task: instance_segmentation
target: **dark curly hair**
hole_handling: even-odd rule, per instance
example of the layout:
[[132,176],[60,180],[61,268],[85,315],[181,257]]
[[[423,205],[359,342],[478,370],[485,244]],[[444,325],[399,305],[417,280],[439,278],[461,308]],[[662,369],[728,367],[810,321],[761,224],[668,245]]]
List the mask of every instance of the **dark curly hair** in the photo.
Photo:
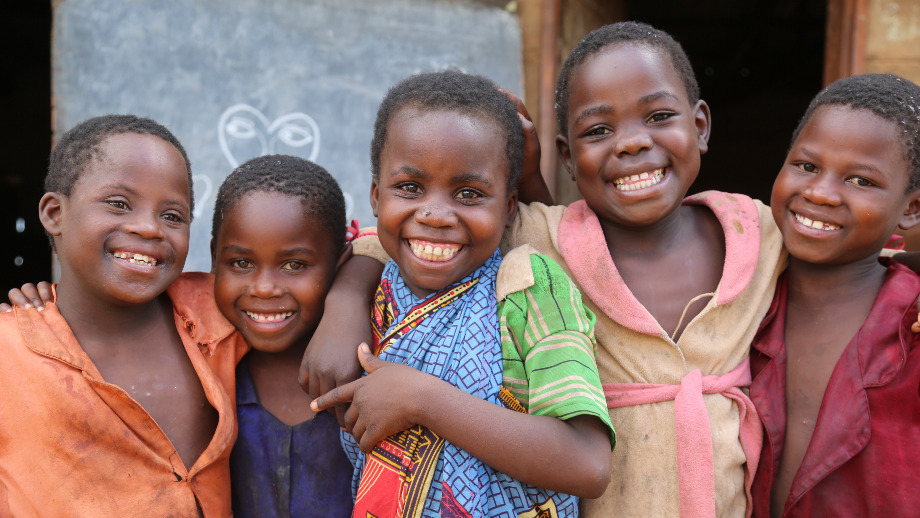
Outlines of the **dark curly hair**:
[[688,96],[688,102],[692,107],[700,98],[699,87],[687,54],[679,43],[668,33],[641,22],[625,21],[604,26],[594,30],[584,37],[575,47],[565,61],[560,71],[555,94],[555,106],[559,132],[564,135],[567,131],[567,115],[572,77],[577,68],[591,57],[612,46],[626,44],[646,47],[660,51],[669,56],[675,69],[681,78]]
[[523,159],[523,131],[515,104],[501,92],[493,82],[483,76],[473,75],[454,70],[414,75],[400,82],[388,91],[378,110],[371,147],[372,174],[378,178],[380,171],[380,157],[387,138],[388,124],[400,110],[411,107],[427,111],[456,111],[468,116],[485,118],[495,122],[505,136],[505,153],[509,166],[508,191],[515,190],[520,179]]
[[215,242],[223,222],[225,213],[244,197],[252,192],[275,192],[301,200],[304,214],[318,217],[324,230],[328,233],[334,245],[336,254],[340,252],[345,243],[346,222],[344,196],[336,180],[321,166],[302,158],[286,155],[266,155],[251,159],[238,167],[222,182],[216,197],[211,234]]
[[84,172],[90,162],[103,158],[102,144],[109,137],[126,133],[147,134],[157,137],[175,147],[180,153],[185,163],[188,176],[190,215],[194,210],[193,183],[190,162],[184,148],[175,136],[165,127],[151,119],[128,114],[109,114],[88,119],[75,126],[63,135],[50,154],[48,171],[44,181],[45,192],[55,192],[69,196],[75,184]]
[[891,74],[863,74],[837,80],[818,93],[809,105],[793,134],[791,142],[794,143],[817,109],[823,106],[834,105],[845,106],[855,109],[869,110],[874,114],[899,126],[901,135],[900,139],[910,168],[910,174],[907,191],[911,192],[920,189],[920,86],[904,78]]

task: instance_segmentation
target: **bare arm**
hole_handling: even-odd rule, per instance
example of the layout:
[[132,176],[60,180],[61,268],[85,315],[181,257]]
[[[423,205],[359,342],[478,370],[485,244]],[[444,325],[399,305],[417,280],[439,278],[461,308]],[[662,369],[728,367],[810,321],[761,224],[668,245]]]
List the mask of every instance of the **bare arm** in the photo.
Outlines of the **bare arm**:
[[[323,316],[308,345],[300,368],[299,381],[303,389],[314,399],[339,386],[357,379],[363,371],[354,353],[356,345],[371,340],[370,313],[373,296],[380,279],[383,267],[379,261],[368,257],[353,256],[340,269],[326,298]],[[345,407],[337,407],[335,411],[339,424],[343,424]]]
[[442,380],[404,365],[386,361],[372,355],[366,345],[362,345],[358,352],[361,363],[370,374],[350,384],[339,387],[310,404],[315,411],[352,401],[345,419],[346,428],[355,438],[366,453],[386,437],[417,424],[423,425],[497,470],[525,483],[586,498],[598,498],[606,489],[610,476],[610,435],[600,420],[592,416],[577,416],[565,421],[551,417],[522,414],[482,400],[457,388]]

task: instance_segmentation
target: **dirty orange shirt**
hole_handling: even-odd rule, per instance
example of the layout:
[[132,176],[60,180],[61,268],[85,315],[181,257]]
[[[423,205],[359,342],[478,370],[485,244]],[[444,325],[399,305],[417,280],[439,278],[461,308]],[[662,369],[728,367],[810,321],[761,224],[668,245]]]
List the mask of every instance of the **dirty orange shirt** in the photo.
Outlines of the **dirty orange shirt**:
[[194,273],[184,274],[166,291],[172,300],[176,326],[209,401],[219,413],[219,421],[210,444],[191,468],[185,467],[173,445],[151,416],[121,388],[106,382],[80,345],[53,303],[43,311],[16,308],[13,313],[0,314],[0,517],[77,516],[198,516],[196,500],[205,517],[231,516],[229,455],[236,436],[234,372],[237,361],[248,348],[238,333],[221,315],[213,300],[213,275]]

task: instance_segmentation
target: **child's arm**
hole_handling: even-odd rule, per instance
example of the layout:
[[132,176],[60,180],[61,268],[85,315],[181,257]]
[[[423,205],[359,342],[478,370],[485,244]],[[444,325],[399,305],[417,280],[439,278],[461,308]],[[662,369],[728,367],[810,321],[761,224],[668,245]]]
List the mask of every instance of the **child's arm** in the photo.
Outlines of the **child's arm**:
[[361,363],[370,374],[350,384],[338,387],[311,403],[313,411],[352,402],[345,416],[345,427],[358,441],[363,451],[368,452],[380,441],[393,434],[417,424],[423,425],[497,470],[525,483],[586,498],[596,498],[604,493],[610,478],[610,434],[600,419],[589,415],[576,416],[564,421],[553,417],[519,413],[485,401],[465,392],[442,380],[404,365],[386,361],[374,356],[365,343],[357,351]]
[[[323,316],[308,345],[300,368],[299,381],[303,389],[314,399],[339,386],[357,379],[363,371],[354,354],[354,347],[358,344],[371,341],[370,314],[371,303],[383,269],[383,264],[374,258],[362,256],[352,256],[339,270],[325,300]],[[345,407],[337,407],[335,411],[339,424],[343,425]]]
[[[29,283],[24,284],[21,288],[13,288],[8,293],[8,297],[12,306],[17,306],[25,308],[35,307],[39,311],[43,311],[46,304],[54,302],[54,297],[51,283],[41,281],[37,285]],[[6,303],[0,303],[0,313],[13,311],[11,305]]]
[[523,131],[524,139],[522,174],[518,187],[518,195],[520,200],[525,203],[539,202],[549,206],[554,204],[553,198],[541,174],[540,168],[541,156],[541,147],[537,131],[525,106],[519,98],[507,90],[499,89],[516,104]]

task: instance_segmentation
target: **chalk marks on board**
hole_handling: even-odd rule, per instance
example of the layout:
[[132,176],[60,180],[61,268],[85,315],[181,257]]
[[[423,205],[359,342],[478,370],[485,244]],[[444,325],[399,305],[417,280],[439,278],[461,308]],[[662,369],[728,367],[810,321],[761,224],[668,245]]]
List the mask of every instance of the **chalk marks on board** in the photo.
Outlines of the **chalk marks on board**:
[[259,110],[246,104],[236,104],[223,112],[218,123],[218,136],[221,149],[233,169],[250,158],[267,154],[285,154],[297,156],[315,161],[320,149],[320,131],[314,120],[307,114],[298,112],[285,114],[271,121]]
[[[320,130],[314,119],[305,113],[295,112],[282,115],[271,121],[258,109],[243,103],[228,107],[222,114],[218,123],[218,136],[220,147],[231,168],[235,168],[249,159],[268,154],[285,154],[301,157],[315,162],[320,150]],[[197,175],[192,179],[203,181],[204,193],[196,196],[196,216],[208,201],[213,189],[210,177]],[[350,218],[354,209],[353,198],[348,192],[343,192],[346,204],[346,218]]]

